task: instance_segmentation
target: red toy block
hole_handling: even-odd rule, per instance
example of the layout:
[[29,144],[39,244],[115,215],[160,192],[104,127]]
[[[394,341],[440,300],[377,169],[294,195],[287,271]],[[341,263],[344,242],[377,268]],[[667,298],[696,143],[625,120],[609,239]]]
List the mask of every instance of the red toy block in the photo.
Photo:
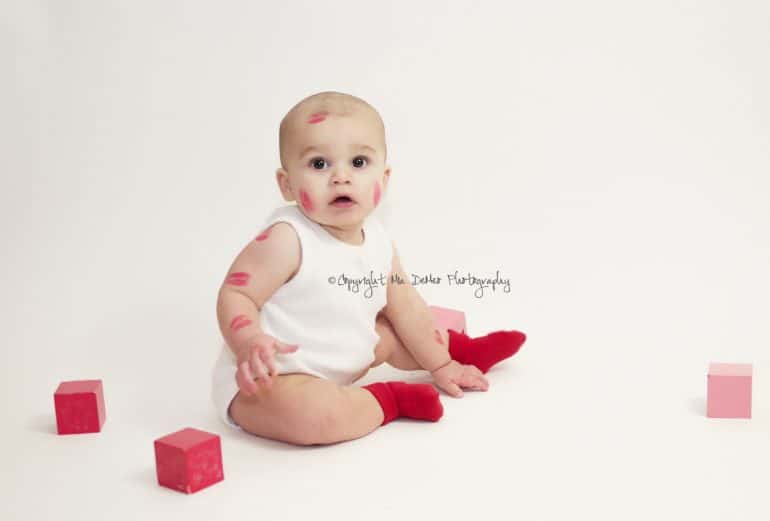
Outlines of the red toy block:
[[80,380],[78,381],[65,381],[60,383],[54,394],[54,398],[58,435],[100,432],[106,418],[102,380]]
[[713,418],[751,418],[752,398],[752,375],[753,369],[752,364],[716,363],[711,362],[707,377],[707,416]]
[[466,325],[465,314],[461,311],[448,308],[444,308],[439,306],[430,305],[429,308],[432,313],[435,327],[443,329],[452,329],[459,332],[465,333]]
[[216,483],[224,479],[222,461],[220,436],[193,428],[186,428],[160,438],[154,441],[157,477],[159,485],[190,494]]

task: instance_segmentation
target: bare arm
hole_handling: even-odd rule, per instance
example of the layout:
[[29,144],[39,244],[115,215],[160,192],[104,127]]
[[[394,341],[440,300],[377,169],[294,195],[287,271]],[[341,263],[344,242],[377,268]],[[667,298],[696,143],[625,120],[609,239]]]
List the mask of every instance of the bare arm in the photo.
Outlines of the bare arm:
[[[445,349],[438,349],[433,316],[425,301],[413,286],[409,283],[409,279],[404,272],[395,245],[393,251],[392,271],[387,286],[387,304],[383,312],[393,326],[398,336],[414,358],[422,367],[431,372],[451,361]],[[400,282],[393,282],[394,274],[400,278]]]
[[438,386],[455,397],[463,397],[462,388],[487,390],[489,382],[477,367],[458,363],[452,359],[444,346],[438,347],[433,316],[425,302],[413,286],[409,282],[401,266],[400,260],[394,246],[394,255],[391,278],[394,273],[405,282],[401,283],[388,282],[387,303],[384,313],[392,324],[397,334],[414,359],[424,368],[429,371]]
[[293,228],[288,223],[278,222],[244,247],[232,264],[219,291],[216,310],[220,331],[227,344],[237,356],[241,350],[249,347],[249,340],[262,332],[260,325],[260,311],[265,301],[297,272],[301,261],[301,253],[299,241]]

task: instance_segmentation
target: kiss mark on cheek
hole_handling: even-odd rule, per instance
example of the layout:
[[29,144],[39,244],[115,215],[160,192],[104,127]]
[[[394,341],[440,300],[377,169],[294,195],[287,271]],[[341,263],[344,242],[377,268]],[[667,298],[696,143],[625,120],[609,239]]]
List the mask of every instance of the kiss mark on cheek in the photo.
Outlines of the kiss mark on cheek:
[[328,115],[328,111],[324,111],[316,113],[315,113],[311,115],[307,122],[310,124],[313,124],[321,122],[325,120]]
[[376,207],[378,204],[380,200],[381,195],[381,191],[379,183],[378,182],[375,186],[374,191],[374,206]]
[[232,331],[236,331],[252,324],[252,321],[245,315],[239,315],[234,317],[229,326]]
[[442,345],[443,345],[443,341],[439,331],[436,328],[435,333],[435,338],[438,343]]
[[236,272],[230,274],[227,278],[225,282],[228,284],[236,286],[245,286],[249,283],[250,275],[245,272]]
[[256,237],[255,240],[258,241],[262,241],[268,238],[270,234],[271,229],[267,229]]
[[309,212],[313,211],[314,207],[313,203],[309,195],[304,190],[300,190],[300,199],[301,203],[305,210]]

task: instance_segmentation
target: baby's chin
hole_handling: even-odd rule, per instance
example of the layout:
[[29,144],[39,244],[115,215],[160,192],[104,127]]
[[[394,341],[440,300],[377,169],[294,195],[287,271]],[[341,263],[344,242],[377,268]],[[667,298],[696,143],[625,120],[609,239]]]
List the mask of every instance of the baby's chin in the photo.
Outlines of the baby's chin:
[[339,228],[350,229],[356,229],[361,227],[364,223],[366,218],[371,212],[368,208],[363,210],[359,207],[356,212],[341,212],[334,216],[334,209],[330,212],[326,212],[322,215],[305,213],[308,218],[318,224]]

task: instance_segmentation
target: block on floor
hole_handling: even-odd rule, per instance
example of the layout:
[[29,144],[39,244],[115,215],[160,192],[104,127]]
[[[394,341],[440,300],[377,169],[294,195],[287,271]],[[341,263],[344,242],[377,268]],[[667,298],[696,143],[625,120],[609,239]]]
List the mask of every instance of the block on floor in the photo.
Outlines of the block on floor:
[[100,432],[106,418],[102,380],[87,380],[65,381],[60,383],[54,394],[54,401],[58,435]]
[[429,308],[433,314],[434,322],[437,328],[446,329],[452,329],[459,332],[466,333],[466,322],[464,312],[453,309],[430,305]]
[[222,461],[220,436],[215,434],[188,427],[160,438],[154,441],[157,478],[159,485],[190,494],[216,483],[224,479]]
[[752,388],[752,364],[720,363],[710,363],[707,379],[707,416],[715,418],[751,418]]

